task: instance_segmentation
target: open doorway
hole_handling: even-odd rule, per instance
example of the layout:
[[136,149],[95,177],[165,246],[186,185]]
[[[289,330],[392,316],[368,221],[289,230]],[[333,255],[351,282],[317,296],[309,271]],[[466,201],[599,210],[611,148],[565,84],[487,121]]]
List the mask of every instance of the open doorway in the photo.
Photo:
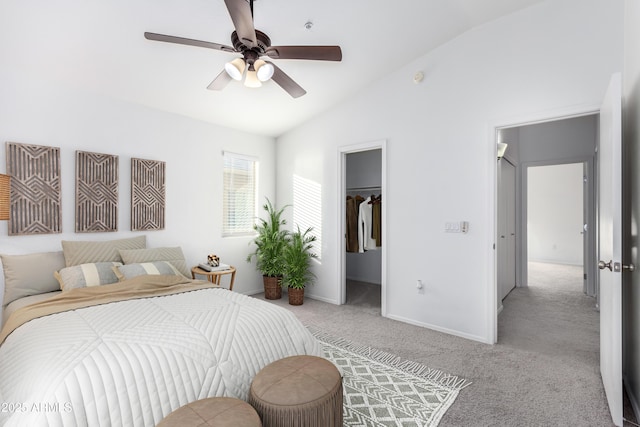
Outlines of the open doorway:
[[[588,243],[586,236],[587,207],[585,206],[586,164],[582,163],[555,164],[544,166],[534,166],[527,168],[527,245],[528,285],[532,283],[532,266],[535,265],[536,275],[541,270],[566,271],[566,274],[578,276],[572,282],[585,282],[575,290],[587,293],[586,276],[584,272],[584,260]],[[554,266],[566,266],[558,269]]]
[[385,173],[386,167],[385,140],[339,148],[341,169],[340,186],[341,201],[340,206],[341,239],[344,243],[340,252],[340,269],[341,303],[374,310],[385,317],[386,229],[386,214]]
[[[585,317],[581,325],[586,328],[583,335],[579,328],[572,333],[578,337],[593,333],[593,339],[584,339],[579,342],[594,342],[597,355],[597,331],[596,290],[595,176],[596,146],[598,138],[598,114],[593,114],[559,120],[498,129],[498,143],[506,145],[507,149],[497,167],[497,227],[496,282],[498,302],[497,341],[501,343],[521,344],[530,347],[557,351],[554,338],[569,340],[572,322],[563,325],[562,320]],[[500,216],[500,206],[506,203],[510,204],[515,226],[515,243],[500,256],[500,238],[505,232],[499,228],[506,218]],[[500,283],[500,273],[506,271],[516,271],[508,276],[509,284]],[[506,164],[508,169],[513,169],[513,173],[504,173]],[[547,336],[551,341],[535,342]],[[576,291],[567,297],[569,288]],[[561,332],[555,335],[548,331]]]
[[560,355],[573,358],[585,356],[585,363],[598,355],[599,347],[598,332],[599,320],[594,298],[586,295],[586,283],[584,271],[585,248],[588,242],[584,229],[586,208],[584,202],[585,172],[586,164],[582,162],[528,167],[525,171],[527,186],[526,190],[527,286],[517,288],[503,300],[503,311],[499,320],[499,340],[522,349],[552,355]]

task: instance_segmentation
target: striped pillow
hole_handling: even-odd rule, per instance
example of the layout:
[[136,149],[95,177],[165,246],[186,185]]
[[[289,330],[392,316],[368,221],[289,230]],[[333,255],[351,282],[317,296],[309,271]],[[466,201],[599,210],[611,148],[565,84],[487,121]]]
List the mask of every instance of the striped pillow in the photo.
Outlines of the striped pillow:
[[67,291],[71,289],[111,284],[118,282],[118,278],[112,269],[123,264],[119,262],[100,262],[98,263],[90,263],[82,264],[77,266],[67,267],[55,272],[54,275],[60,285],[60,290]]
[[169,262],[186,277],[190,277],[190,271],[187,266],[183,252],[181,247],[160,247],[158,248],[130,249],[120,249],[119,253],[124,264],[145,263],[160,261],[165,261]]
[[174,275],[183,276],[170,262],[164,261],[157,261],[155,262],[130,264],[117,266],[113,267],[113,270],[120,281],[143,275]]

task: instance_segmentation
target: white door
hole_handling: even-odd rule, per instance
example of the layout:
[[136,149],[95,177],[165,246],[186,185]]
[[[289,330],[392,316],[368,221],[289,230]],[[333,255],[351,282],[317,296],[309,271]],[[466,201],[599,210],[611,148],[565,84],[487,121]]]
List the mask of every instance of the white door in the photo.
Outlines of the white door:
[[499,179],[498,212],[497,260],[498,264],[498,294],[499,304],[515,286],[515,266],[516,262],[515,253],[515,167],[503,157],[499,162]]
[[591,294],[588,288],[587,278],[589,273],[589,244],[587,220],[588,218],[589,202],[590,198],[588,188],[588,182],[587,178],[588,174],[588,166],[586,162],[583,165],[583,211],[582,228],[581,232],[583,239],[583,292],[588,295],[592,295]]
[[622,357],[622,269],[621,214],[622,201],[621,193],[621,74],[615,74],[612,78],[600,111],[600,134],[598,163],[599,167],[599,183],[598,187],[599,207],[599,249],[600,321],[600,370],[613,422],[618,426],[622,426],[623,418]]
[[508,164],[507,168],[508,190],[507,217],[507,288],[504,297],[516,286],[516,170],[515,166],[508,162],[504,162]]

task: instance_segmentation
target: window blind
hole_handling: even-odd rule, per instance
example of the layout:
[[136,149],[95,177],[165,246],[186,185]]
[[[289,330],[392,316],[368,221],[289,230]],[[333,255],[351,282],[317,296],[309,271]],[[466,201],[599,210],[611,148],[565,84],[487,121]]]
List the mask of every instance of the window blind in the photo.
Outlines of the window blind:
[[253,227],[256,215],[257,185],[257,176],[258,162],[256,158],[228,152],[223,152],[224,161],[223,172],[223,236],[246,234],[253,233]]

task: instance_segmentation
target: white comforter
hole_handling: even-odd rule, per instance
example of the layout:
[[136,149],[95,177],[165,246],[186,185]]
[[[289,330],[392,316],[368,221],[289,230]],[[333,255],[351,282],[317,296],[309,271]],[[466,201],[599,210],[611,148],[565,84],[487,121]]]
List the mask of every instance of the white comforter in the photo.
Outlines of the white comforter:
[[321,355],[320,345],[291,312],[266,302],[222,289],[204,289],[175,295],[118,302],[50,315],[30,321],[14,331],[0,348],[0,423],[9,426],[154,426],[172,411],[189,402],[212,396],[228,396],[246,399],[252,378],[266,364],[287,356],[299,354]]

